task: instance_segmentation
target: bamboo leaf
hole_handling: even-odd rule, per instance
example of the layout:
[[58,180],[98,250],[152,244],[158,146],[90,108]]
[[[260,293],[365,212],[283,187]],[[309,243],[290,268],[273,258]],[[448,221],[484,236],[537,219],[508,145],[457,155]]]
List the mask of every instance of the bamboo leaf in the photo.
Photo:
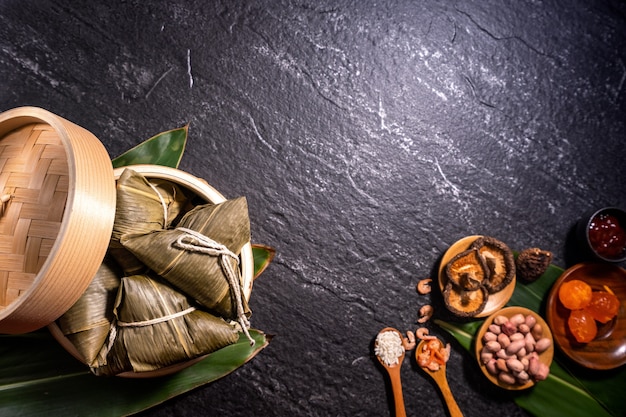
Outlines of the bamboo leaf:
[[268,246],[257,244],[252,244],[253,257],[254,261],[254,279],[256,279],[269,265],[273,259],[276,253],[275,249]]
[[114,168],[125,166],[141,164],[149,164],[165,166],[177,168],[180,162],[185,149],[188,133],[189,124],[184,127],[163,132],[156,135],[150,138],[112,160]]
[[136,413],[224,376],[246,363],[268,344],[269,338],[257,329],[249,331],[256,342],[254,347],[250,346],[247,338],[241,336],[238,342],[213,353],[200,362],[173,375],[157,378],[134,379],[113,377],[109,378],[94,376],[81,364],[63,350],[57,342],[45,330],[25,335],[0,337],[0,414],[15,416],[62,416],[73,415],[88,416],[92,415],[116,417]]
[[462,324],[449,323],[435,318],[434,322],[454,336],[461,345],[467,350],[471,352],[473,339],[475,334],[482,323],[482,321],[478,321],[470,322]]
[[[537,384],[534,388],[515,395],[514,400],[520,407],[537,416],[549,415],[554,417],[621,416],[626,415],[626,404],[623,400],[623,394],[626,389],[626,367],[607,372],[592,372],[567,365],[568,361],[557,348],[548,379]],[[523,306],[541,314],[545,306],[545,301],[553,284],[563,272],[562,268],[552,265],[538,280],[530,284],[518,283],[508,305]],[[472,347],[473,339],[483,320],[461,323],[453,323],[440,320],[434,320],[438,325],[455,337],[464,348],[468,350],[473,358]],[[555,401],[555,398],[568,399],[565,401]]]

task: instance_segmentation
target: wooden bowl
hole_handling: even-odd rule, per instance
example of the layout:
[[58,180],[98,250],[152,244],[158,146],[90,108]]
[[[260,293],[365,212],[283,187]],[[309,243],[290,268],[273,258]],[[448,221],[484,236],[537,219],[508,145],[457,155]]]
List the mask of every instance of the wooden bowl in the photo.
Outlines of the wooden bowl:
[[40,108],[24,107],[0,113],[0,194],[7,199],[0,209],[0,333],[18,334],[33,331],[48,325],[73,305],[87,287],[101,263],[108,247],[115,214],[115,187],[110,157],[101,142],[90,132],[60,117]]
[[[442,257],[439,269],[438,279],[440,290],[443,292],[448,282],[448,279],[445,274],[445,268],[448,262],[458,254],[468,249],[474,241],[483,236],[477,235],[471,235],[461,239],[452,244]],[[516,277],[514,276],[510,283],[505,288],[498,292],[489,295],[487,302],[483,310],[474,316],[478,318],[482,317],[486,317],[503,307],[510,299],[515,289],[516,281]]]
[[[206,202],[216,204],[226,201],[225,197],[205,181],[183,171],[163,166],[149,165],[134,165],[129,167],[149,179],[161,179],[170,181],[184,188]],[[249,242],[243,246],[240,255],[240,262],[244,296],[249,300],[252,291],[254,268],[254,264],[251,243]],[[206,355],[188,361],[161,368],[157,370],[144,372],[123,372],[116,376],[127,378],[152,378],[172,374],[188,367],[204,359]],[[71,354],[81,362],[86,363],[85,360],[66,336],[62,332],[56,323],[52,323],[48,328],[57,341]],[[120,177],[125,167],[114,169],[113,175],[116,180]]]
[[[579,263],[566,270],[555,282],[549,294],[546,309],[546,318],[552,330],[556,344],[561,351],[572,360],[584,367],[597,370],[606,370],[615,368],[626,364],[626,270],[613,264],[605,263]],[[589,284],[593,290],[604,290],[605,284],[613,291],[621,302],[617,317],[605,324],[598,323],[598,334],[594,340],[585,344],[578,343],[569,332],[567,325],[569,311],[559,302],[558,291],[561,284],[574,279],[581,280]]]
[[543,327],[543,337],[549,338],[552,342],[549,348],[539,355],[539,360],[549,367],[552,362],[554,354],[554,343],[553,336],[548,324],[543,319],[540,315],[527,308],[514,306],[505,308],[495,312],[486,319],[476,334],[475,339],[475,356],[481,370],[488,380],[494,384],[504,389],[514,391],[528,389],[535,385],[536,381],[530,380],[524,384],[507,384],[502,382],[495,376],[488,372],[484,364],[481,362],[480,353],[484,345],[483,338],[494,318],[500,314],[509,318],[520,313],[525,316],[532,314],[535,318]]

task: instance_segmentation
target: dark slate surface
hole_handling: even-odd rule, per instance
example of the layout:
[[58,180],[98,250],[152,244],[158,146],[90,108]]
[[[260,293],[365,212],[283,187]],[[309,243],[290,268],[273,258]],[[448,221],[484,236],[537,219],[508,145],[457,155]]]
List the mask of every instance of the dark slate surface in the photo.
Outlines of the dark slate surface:
[[[604,205],[626,206],[624,150],[626,135],[626,5],[620,1],[345,1],[217,2],[193,1],[2,1],[0,5],[0,111],[24,105],[42,106],[94,132],[114,156],[156,133],[190,123],[190,139],[180,168],[205,179],[229,198],[245,195],[250,203],[253,241],[277,248],[277,259],[256,283],[251,302],[254,326],[276,336],[261,354],[234,374],[145,412],[145,416],[229,415],[234,416],[390,416],[386,379],[372,357],[372,339],[385,325],[414,330],[418,307],[425,302],[413,290],[418,279],[430,276],[444,250],[457,239],[470,234],[495,235],[516,250],[535,245],[555,252],[555,263],[565,267],[580,260],[568,243],[571,229],[583,212]],[[449,373],[450,384],[465,416],[528,415],[502,394],[490,388],[461,347],[445,333],[431,325],[431,330],[453,344]],[[446,416],[435,387],[406,362],[402,373],[409,416]]]

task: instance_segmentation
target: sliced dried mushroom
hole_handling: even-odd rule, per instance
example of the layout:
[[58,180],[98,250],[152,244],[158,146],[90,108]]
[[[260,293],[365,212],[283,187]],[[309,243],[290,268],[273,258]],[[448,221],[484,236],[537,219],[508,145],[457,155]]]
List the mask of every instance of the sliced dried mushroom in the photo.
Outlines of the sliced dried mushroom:
[[472,290],[464,290],[450,282],[446,286],[443,293],[446,306],[453,314],[463,317],[472,317],[483,311],[488,299],[488,291],[483,285],[479,286],[478,289]]
[[445,275],[448,281],[464,290],[477,290],[487,278],[488,274],[487,266],[484,260],[480,255],[478,249],[469,249],[456,255],[446,264],[445,271]]
[[509,247],[499,240],[492,237],[483,236],[475,240],[470,246],[471,249],[477,249],[484,260],[488,270],[488,278],[485,283],[489,293],[494,293],[502,290],[512,281],[515,276],[515,262],[513,254]]
[[532,282],[536,280],[546,271],[552,260],[553,256],[551,252],[539,249],[540,248],[527,248],[520,252],[516,261],[516,272],[520,277],[523,280],[527,282]]

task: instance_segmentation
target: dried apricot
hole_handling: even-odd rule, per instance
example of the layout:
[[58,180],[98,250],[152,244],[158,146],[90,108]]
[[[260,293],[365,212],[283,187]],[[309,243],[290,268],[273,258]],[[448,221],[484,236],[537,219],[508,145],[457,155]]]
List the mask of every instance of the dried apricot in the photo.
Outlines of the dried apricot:
[[594,319],[602,323],[606,323],[617,315],[620,305],[618,298],[613,294],[603,291],[593,292],[591,301],[585,309],[589,312]]
[[592,294],[592,289],[586,282],[579,280],[571,280],[561,284],[558,295],[561,302],[567,309],[572,310],[581,309],[585,307],[591,302]]
[[587,343],[592,341],[597,336],[597,326],[595,320],[587,310],[583,309],[571,310],[568,320],[568,326],[576,341],[580,343]]

